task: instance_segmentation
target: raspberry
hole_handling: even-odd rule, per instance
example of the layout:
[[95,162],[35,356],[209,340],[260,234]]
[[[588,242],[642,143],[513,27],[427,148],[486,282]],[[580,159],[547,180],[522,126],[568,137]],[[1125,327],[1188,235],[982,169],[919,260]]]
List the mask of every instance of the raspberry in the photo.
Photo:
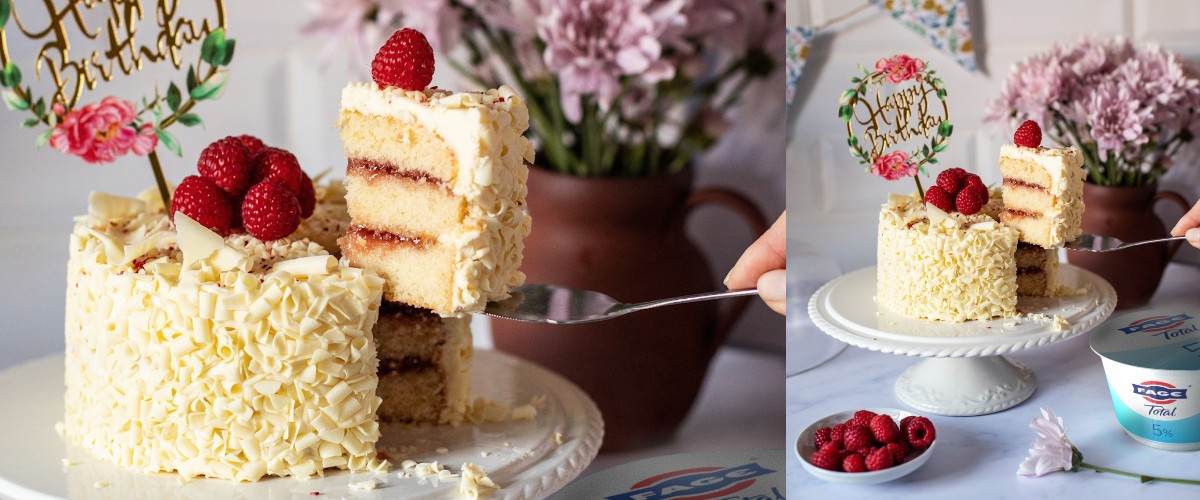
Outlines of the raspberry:
[[871,419],[877,415],[875,413],[865,409],[856,411],[851,419],[847,423],[848,425],[852,423],[858,425],[869,427]]
[[839,471],[842,459],[840,455],[836,452],[818,451],[812,454],[809,459],[809,462],[813,465],[820,468],[833,471]]
[[963,183],[968,174],[961,168],[951,168],[941,172],[936,179],[936,184],[949,194],[957,194],[963,186]]
[[852,423],[848,425],[844,434],[844,448],[848,450],[855,450],[865,446],[871,446],[875,443],[871,431],[868,427]]
[[977,186],[986,190],[987,186],[984,184],[979,176],[975,174],[967,174],[964,179],[962,188],[964,189],[969,186]]
[[226,137],[208,145],[200,154],[197,164],[197,169],[200,174],[211,181],[231,196],[235,198],[240,197],[254,182],[255,165],[252,155],[236,137]]
[[256,179],[260,181],[264,180],[273,182],[282,186],[294,195],[298,195],[305,175],[294,155],[287,151],[279,148],[267,147],[260,152],[255,159],[256,163]]
[[372,62],[372,79],[380,86],[398,87],[409,90],[424,90],[432,80],[435,63],[433,50],[425,36],[419,31],[409,28],[405,28],[393,33],[390,37],[376,53]]
[[303,177],[297,194],[297,198],[301,208],[301,214],[302,218],[307,218],[311,216],[315,208],[316,202],[315,192],[312,180],[308,175],[302,172]]
[[891,443],[902,439],[900,431],[891,416],[887,415],[878,415],[871,420],[870,426],[870,430],[875,440],[881,443]]
[[989,194],[987,189],[976,185],[969,185],[959,192],[956,198],[956,206],[958,210],[965,215],[971,215],[976,213],[988,202]]
[[945,212],[950,212],[954,210],[954,198],[939,186],[932,186],[925,192],[925,203],[933,205]]
[[860,454],[855,453],[847,456],[843,459],[842,466],[842,470],[849,473],[858,472],[866,472],[867,470],[864,456]]
[[268,241],[286,237],[296,230],[301,221],[299,204],[294,195],[282,186],[270,181],[262,181],[250,188],[247,192],[242,205],[242,215],[244,226],[249,233],[260,240]]
[[936,431],[931,421],[925,417],[915,417],[905,429],[906,438],[909,444],[915,448],[926,448],[930,446],[936,437]]
[[911,416],[906,416],[902,418],[900,422],[899,427],[902,433],[907,433],[906,429],[908,425],[912,420],[916,418],[916,416],[910,415]]
[[840,453],[843,451],[841,445],[842,443],[839,441],[829,441],[820,446],[818,451],[823,451]]
[[902,463],[907,456],[911,448],[903,439],[896,441],[887,443],[886,448],[892,453],[894,461],[896,464]]
[[262,140],[252,135],[240,135],[235,138],[249,151],[252,156],[257,154],[262,150],[266,148],[266,146]]
[[1032,120],[1025,120],[1018,128],[1014,134],[1013,140],[1016,145],[1025,147],[1034,148],[1039,147],[1042,139],[1042,132],[1038,124]]
[[844,423],[834,425],[831,429],[831,434],[830,439],[834,441],[844,441],[844,433],[846,429],[847,425]]
[[892,467],[895,463],[892,453],[885,447],[880,447],[872,450],[870,454],[866,457],[865,462],[867,470],[872,471],[876,471]]
[[814,446],[819,449],[826,443],[831,442],[831,429],[828,427],[822,427],[814,432]]
[[202,225],[222,235],[229,233],[233,209],[233,205],[224,191],[209,179],[196,175],[184,178],[177,187],[171,202],[171,217],[173,222],[175,212],[181,212]]

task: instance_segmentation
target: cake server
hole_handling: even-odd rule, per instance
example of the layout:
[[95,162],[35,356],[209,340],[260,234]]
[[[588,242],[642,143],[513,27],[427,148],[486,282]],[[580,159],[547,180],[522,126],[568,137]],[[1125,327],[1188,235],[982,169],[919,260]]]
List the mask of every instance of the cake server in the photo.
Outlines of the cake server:
[[1186,239],[1185,236],[1170,237],[1133,242],[1124,242],[1118,238],[1107,236],[1088,234],[1085,233],[1065,245],[1066,249],[1094,252],[1104,252],[1118,250],[1139,245]]
[[556,285],[526,284],[512,289],[509,299],[488,303],[484,311],[489,316],[528,322],[559,324],[585,323],[609,319],[633,312],[659,307],[723,298],[756,295],[757,289],[746,289],[710,292],[632,304],[622,303],[604,294],[595,291],[579,290]]

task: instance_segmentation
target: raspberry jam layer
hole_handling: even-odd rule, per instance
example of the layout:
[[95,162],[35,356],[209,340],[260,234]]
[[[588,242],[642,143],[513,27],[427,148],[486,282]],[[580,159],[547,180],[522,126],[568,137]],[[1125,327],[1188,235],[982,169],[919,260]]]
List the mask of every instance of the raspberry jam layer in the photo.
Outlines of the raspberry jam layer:
[[418,249],[425,249],[428,244],[426,238],[416,235],[406,235],[371,229],[361,225],[353,225],[348,230],[348,235],[356,237],[368,243],[375,244],[382,244],[392,246],[409,246]]
[[1032,219],[1041,218],[1043,214],[1032,213],[1014,209],[1005,209],[1004,214],[1009,217],[1016,219]]
[[405,356],[399,359],[393,358],[379,360],[378,371],[378,376],[382,377],[392,374],[401,374],[429,369],[435,366],[431,360],[413,356]]
[[347,175],[353,175],[372,180],[383,176],[403,179],[419,183],[430,183],[442,187],[447,185],[446,181],[432,175],[427,172],[409,169],[402,169],[390,163],[385,163],[359,157],[352,157],[347,160]]
[[1010,178],[1003,179],[1004,186],[1012,188],[1022,188],[1040,191],[1043,192],[1048,192],[1048,188],[1037,184],[1026,182],[1022,180]]

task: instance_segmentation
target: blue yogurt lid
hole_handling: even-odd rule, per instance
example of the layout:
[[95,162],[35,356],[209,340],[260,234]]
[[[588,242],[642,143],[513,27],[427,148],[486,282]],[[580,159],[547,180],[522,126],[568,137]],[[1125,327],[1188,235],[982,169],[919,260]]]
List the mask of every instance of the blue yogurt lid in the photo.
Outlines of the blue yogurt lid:
[[1099,355],[1110,360],[1138,367],[1173,370],[1200,370],[1200,333],[1198,329],[1200,309],[1185,307],[1183,308],[1142,310],[1111,317],[1091,332],[1090,347]]

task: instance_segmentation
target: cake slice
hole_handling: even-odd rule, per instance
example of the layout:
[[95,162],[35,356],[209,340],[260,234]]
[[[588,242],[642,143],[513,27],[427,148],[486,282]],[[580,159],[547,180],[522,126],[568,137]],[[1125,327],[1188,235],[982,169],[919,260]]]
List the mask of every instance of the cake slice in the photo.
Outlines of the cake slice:
[[379,395],[383,398],[378,411],[381,422],[455,424],[462,422],[470,401],[470,370],[473,352],[469,317],[443,318],[430,311],[394,302],[383,302],[374,331],[378,352]]
[[352,83],[343,90],[339,123],[347,161],[347,206],[352,223],[339,244],[352,265],[376,272],[385,279],[385,299],[427,309],[446,317],[481,311],[488,301],[507,298],[509,288],[524,283],[524,274],[519,271],[525,238],[531,227],[525,203],[528,163],[533,161],[533,145],[522,135],[528,126],[528,113],[523,100],[507,86],[480,93],[456,93],[431,88],[415,91],[369,83]]
[[1082,194],[1085,172],[1081,153],[1075,147],[1061,148],[1029,147],[1007,144],[1001,147],[999,165],[1003,179],[1004,210],[1001,214],[1001,221],[1007,226],[1015,228],[1020,232],[1020,241],[1048,249],[1060,247],[1080,235],[1083,207]]
[[1022,242],[1018,244],[1015,254],[1017,294],[1023,296],[1039,296],[1043,297],[1055,295],[1058,286],[1058,254],[1056,249],[1048,249]]

